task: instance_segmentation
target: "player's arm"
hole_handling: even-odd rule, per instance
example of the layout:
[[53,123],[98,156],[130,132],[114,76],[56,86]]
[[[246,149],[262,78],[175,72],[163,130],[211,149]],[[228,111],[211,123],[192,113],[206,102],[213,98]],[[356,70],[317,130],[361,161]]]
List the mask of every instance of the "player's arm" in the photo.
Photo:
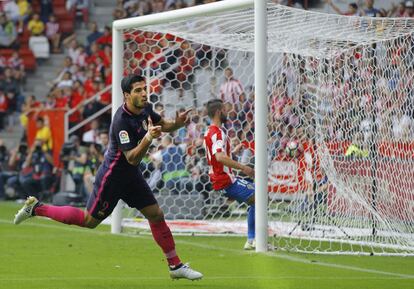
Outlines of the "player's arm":
[[229,157],[223,152],[217,152],[215,155],[217,161],[230,168],[240,170],[249,177],[254,178],[254,169],[253,169],[250,167],[242,164],[234,160]]
[[141,161],[147,152],[154,138],[158,138],[161,134],[161,125],[153,126],[151,118],[149,116],[148,121],[148,130],[144,138],[139,142],[137,146],[136,146],[130,150],[127,150],[123,152],[125,156],[127,161],[132,165],[137,166]]
[[326,3],[331,6],[334,11],[341,15],[344,13],[331,1],[333,0],[325,0]]
[[161,131],[164,132],[171,132],[176,130],[182,127],[186,124],[189,112],[190,113],[192,109],[193,108],[190,108],[181,113],[180,114],[177,110],[175,120],[167,120],[163,118],[158,122],[157,121],[157,125],[161,126]]

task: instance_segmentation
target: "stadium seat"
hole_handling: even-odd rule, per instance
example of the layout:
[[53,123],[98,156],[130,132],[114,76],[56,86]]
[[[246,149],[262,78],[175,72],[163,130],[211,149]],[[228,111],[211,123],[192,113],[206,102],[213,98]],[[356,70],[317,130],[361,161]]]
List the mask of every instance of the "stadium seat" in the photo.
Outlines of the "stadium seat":
[[19,34],[19,39],[20,47],[23,48],[28,48],[28,44],[30,36],[30,33],[26,27],[23,29],[23,33]]
[[59,19],[59,23],[61,32],[65,34],[72,34],[74,31],[74,18],[70,19],[65,19],[63,20]]

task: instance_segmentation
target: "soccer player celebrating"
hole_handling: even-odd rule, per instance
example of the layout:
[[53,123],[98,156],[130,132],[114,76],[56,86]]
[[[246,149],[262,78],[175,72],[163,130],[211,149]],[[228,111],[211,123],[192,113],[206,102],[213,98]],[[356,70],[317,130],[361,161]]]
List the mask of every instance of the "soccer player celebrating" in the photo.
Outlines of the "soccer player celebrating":
[[148,220],[154,239],[164,252],[169,265],[171,278],[176,279],[183,278],[193,280],[200,279],[204,276],[181,262],[175,250],[175,243],[170,230],[164,219],[164,215],[155,198],[150,188],[144,179],[138,166],[151,144],[154,138],[158,138],[162,132],[171,132],[184,126],[190,109],[176,115],[175,121],[169,121],[164,119],[158,114],[153,111],[152,106],[148,103],[146,82],[143,77],[136,75],[129,75],[124,77],[121,83],[124,99],[124,104],[116,110],[110,129],[110,143],[103,163],[98,170],[92,193],[89,198],[85,212],[77,208],[68,206],[53,206],[42,204],[34,197],[29,197],[22,208],[15,216],[14,223],[18,224],[33,216],[45,216],[62,223],[81,226],[81,227],[94,228],[109,216],[120,199],[124,201],[131,207],[138,209]]
[[230,155],[230,142],[221,125],[227,120],[227,113],[226,108],[222,100],[218,99],[214,99],[207,102],[207,109],[208,115],[212,122],[208,130],[205,135],[204,141],[208,162],[211,167],[209,175],[214,190],[222,191],[225,197],[237,200],[240,203],[244,202],[249,205],[247,222],[248,224],[248,238],[243,249],[247,250],[251,250],[255,249],[255,222],[254,189],[254,184],[248,181],[237,178],[232,174],[232,169],[240,170],[246,175],[254,180],[254,170],[250,167],[242,164],[232,159]]

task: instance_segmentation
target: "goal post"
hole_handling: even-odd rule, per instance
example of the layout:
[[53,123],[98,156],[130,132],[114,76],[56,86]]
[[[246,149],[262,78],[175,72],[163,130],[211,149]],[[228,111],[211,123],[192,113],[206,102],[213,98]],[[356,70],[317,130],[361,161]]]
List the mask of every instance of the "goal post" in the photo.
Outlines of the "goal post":
[[[354,17],[325,14],[291,8],[263,1],[243,0],[228,0],[174,11],[115,21],[113,27],[113,112],[122,104],[120,81],[127,72],[146,75],[148,95],[155,111],[171,119],[176,111],[192,105],[196,108],[189,126],[155,141],[141,167],[174,233],[242,235],[246,233],[246,205],[237,203],[212,190],[202,140],[209,123],[205,108],[206,102],[212,98],[222,98],[229,113],[225,128],[234,149],[232,157],[243,163],[255,166],[257,252],[266,251],[268,239],[280,250],[309,253],[407,255],[414,255],[414,100],[414,19]],[[140,214],[120,203],[112,216],[112,232],[118,233],[128,226],[142,231],[149,229]]]
[[[139,17],[114,21],[112,30],[113,40],[113,71],[112,80],[113,84],[112,89],[112,114],[114,115],[118,107],[122,105],[121,81],[123,74],[123,52],[124,50],[122,38],[124,29],[137,28],[149,25],[153,25],[188,19],[192,17],[203,16],[255,6],[256,17],[259,21],[256,22],[255,29],[256,40],[255,45],[256,50],[259,48],[261,53],[256,57],[255,74],[259,76],[255,78],[257,95],[266,95],[266,67],[267,43],[266,39],[267,35],[267,25],[266,0],[256,1],[256,6],[254,0],[228,0],[225,1],[183,9]],[[258,189],[256,194],[257,204],[256,217],[257,251],[267,251],[267,175],[267,146],[266,142],[267,134],[267,128],[266,124],[267,114],[267,99],[264,97],[256,100],[257,106],[260,113],[256,114],[257,133],[256,146],[260,149],[257,157],[261,162],[262,166],[256,166],[256,186]],[[123,203],[121,200],[112,213],[111,233],[121,233],[122,212],[121,212]]]

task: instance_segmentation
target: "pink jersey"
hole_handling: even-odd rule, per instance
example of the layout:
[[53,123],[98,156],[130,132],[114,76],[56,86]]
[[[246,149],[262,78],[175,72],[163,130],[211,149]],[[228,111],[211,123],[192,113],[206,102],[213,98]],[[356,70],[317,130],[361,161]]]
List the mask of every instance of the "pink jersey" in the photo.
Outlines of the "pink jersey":
[[209,128],[204,137],[204,144],[206,149],[207,159],[210,166],[209,176],[211,181],[213,185],[213,190],[220,190],[226,188],[234,182],[235,178],[230,168],[217,161],[215,154],[218,152],[224,152],[227,156],[231,157],[230,154],[231,150],[230,146],[230,142],[227,136],[222,129],[212,123]]

